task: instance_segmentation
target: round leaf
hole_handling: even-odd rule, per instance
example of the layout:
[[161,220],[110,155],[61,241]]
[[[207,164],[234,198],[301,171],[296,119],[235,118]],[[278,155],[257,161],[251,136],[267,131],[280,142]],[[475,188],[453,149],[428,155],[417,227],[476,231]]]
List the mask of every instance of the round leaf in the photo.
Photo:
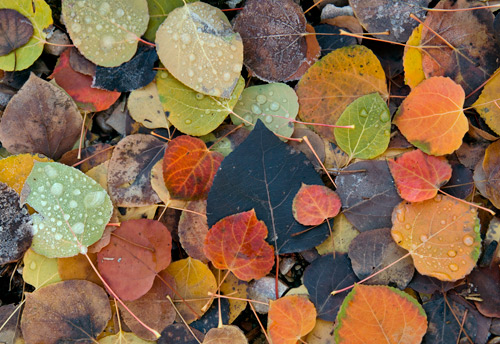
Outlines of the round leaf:
[[0,9],[0,23],[3,23],[0,27],[0,56],[3,56],[20,47],[27,43],[33,34],[34,31],[33,26],[29,19],[15,10],[11,9]]
[[238,83],[242,67],[243,57],[243,45],[240,35],[234,32],[228,20],[222,11],[208,4],[200,2],[186,4],[173,10],[159,28],[156,34],[156,41],[158,55],[163,65],[182,83],[198,92],[216,97],[231,98],[233,91]]
[[341,202],[339,196],[334,191],[327,187],[322,185],[307,185],[303,183],[301,187],[293,199],[292,208],[294,218],[300,223],[306,226],[316,226],[324,222],[324,221],[337,215],[341,207]]

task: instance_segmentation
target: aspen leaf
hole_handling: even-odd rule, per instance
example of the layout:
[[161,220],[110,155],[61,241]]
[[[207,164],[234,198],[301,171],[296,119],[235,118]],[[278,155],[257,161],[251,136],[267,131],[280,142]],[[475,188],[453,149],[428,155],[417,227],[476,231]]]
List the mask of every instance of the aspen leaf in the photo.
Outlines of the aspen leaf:
[[28,42],[33,34],[34,30],[31,22],[28,18],[17,11],[12,9],[5,8],[0,10],[0,21],[2,24],[0,27],[0,57],[8,54],[12,51],[22,46]]
[[[481,193],[491,201],[496,208],[500,207],[500,185],[499,181],[500,177],[500,141],[497,140],[489,145],[485,151],[483,162],[476,167],[476,174],[474,175],[477,186]],[[483,172],[482,178],[476,177],[477,172]]]
[[[405,78],[405,83],[413,89],[415,87],[422,81],[425,79],[425,75],[423,71],[422,62],[422,53],[420,47],[421,41],[422,23],[413,30],[413,31],[406,44],[404,51],[403,59],[403,63]],[[416,45],[416,48],[411,47]]]
[[121,331],[117,333],[116,334],[107,336],[98,340],[99,344],[150,344],[153,342],[146,340],[142,339],[139,337],[134,333],[130,332],[125,332]]
[[204,340],[202,344],[224,344],[228,343],[239,344],[247,344],[248,342],[242,330],[235,326],[228,325],[224,325],[219,328],[213,328],[209,330],[205,336]]
[[156,33],[159,27],[171,11],[178,7],[183,6],[185,2],[187,3],[193,2],[198,0],[187,0],[184,2],[183,0],[164,0],[160,1],[156,0],[147,0],[149,13],[149,20],[147,29],[143,36],[146,40],[153,41],[155,40]]
[[480,226],[476,208],[453,199],[447,196],[438,195],[432,199],[421,202],[413,203],[403,202],[394,208],[392,218],[393,224],[391,232],[392,237],[397,244],[409,251],[413,259],[415,267],[421,274],[431,276],[443,281],[455,281],[469,274],[476,264],[479,257],[481,245],[481,239],[479,231]]
[[62,281],[58,271],[58,258],[48,258],[35,252],[31,249],[28,249],[25,254],[23,260],[24,267],[23,272],[23,280],[37,289],[46,285]]
[[132,118],[136,121],[141,123],[147,128],[153,129],[156,128],[168,128],[169,124],[163,109],[159,96],[158,90],[155,82],[151,82],[145,87],[132,91],[129,96],[127,103],[127,107]]
[[336,193],[328,187],[320,185],[307,185],[303,183],[293,200],[292,207],[294,218],[300,223],[307,226],[315,226],[324,222],[324,221],[337,215],[341,207],[340,199]]
[[34,165],[34,161],[50,161],[50,159],[37,154],[27,154],[14,155],[0,160],[0,182],[5,183],[15,190],[19,195],[21,192],[24,184]]
[[500,69],[497,69],[494,76],[487,82],[482,91],[481,94],[477,100],[473,105],[476,110],[490,128],[498,135],[500,135],[500,113],[499,102],[500,100],[498,96],[500,87]]

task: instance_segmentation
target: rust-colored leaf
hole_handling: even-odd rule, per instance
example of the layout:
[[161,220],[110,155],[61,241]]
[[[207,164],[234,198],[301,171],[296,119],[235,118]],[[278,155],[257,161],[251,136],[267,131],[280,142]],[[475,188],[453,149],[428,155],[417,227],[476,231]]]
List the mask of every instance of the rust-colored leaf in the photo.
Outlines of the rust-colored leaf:
[[415,267],[421,274],[437,278],[443,281],[454,281],[462,278],[471,272],[479,257],[481,244],[481,239],[479,231],[480,226],[476,208],[470,205],[455,200],[447,196],[437,195],[434,199],[413,203],[403,202],[394,208],[392,216],[393,227],[391,233],[394,240],[402,247],[409,251],[412,256]]
[[459,148],[462,143],[462,139],[468,129],[468,123],[463,111],[463,106],[465,95],[463,88],[449,78],[439,77],[433,77],[423,81],[413,89],[403,102],[395,116],[394,122],[407,140],[427,154],[438,155],[450,154]]
[[242,330],[235,326],[225,325],[219,328],[213,328],[208,331],[206,335],[202,344],[225,344],[229,343],[236,344],[247,344],[248,342]]
[[308,226],[315,226],[324,222],[324,221],[337,215],[341,207],[341,201],[338,195],[328,187],[320,185],[309,185],[303,184],[295,196],[292,205],[292,209],[294,217],[301,224]]
[[131,220],[123,222],[120,227],[112,233],[110,243],[98,253],[98,267],[103,277],[115,293],[124,300],[129,301],[135,300],[147,293],[152,287],[156,274],[167,267],[170,263],[171,257],[171,234],[164,225],[157,221],[145,219]]
[[209,229],[208,226],[206,216],[206,201],[191,201],[186,206],[186,210],[182,212],[178,225],[178,230],[179,240],[182,246],[189,256],[205,263],[209,262],[203,251],[204,242]]
[[276,301],[270,301],[268,317],[268,332],[273,344],[295,344],[303,336],[307,334],[314,328],[316,321],[316,310],[313,304],[305,296],[295,295],[291,295],[280,298]]
[[497,140],[487,147],[482,165],[477,167],[476,173],[480,166],[484,172],[484,179],[476,181],[476,183],[481,193],[491,201],[495,207],[499,208],[500,206],[500,140]]
[[363,344],[367,343],[374,344],[402,343],[409,344],[419,344],[427,330],[427,319],[424,311],[416,299],[398,289],[386,286],[369,286],[358,283],[345,299],[338,315],[335,330],[335,339],[337,344]]
[[204,142],[200,139],[188,136],[181,136],[171,140],[165,152],[163,170],[165,183],[172,197],[177,199],[190,200],[206,199],[213,182],[213,179],[223,159],[223,155],[218,152],[212,152],[208,150]]
[[447,182],[451,178],[452,172],[452,168],[444,157],[439,157],[429,156],[418,149],[410,152],[405,153],[398,157],[387,159],[389,168],[397,186],[398,192],[403,199],[412,202],[420,202],[435,197],[439,188]]
[[266,275],[271,269],[274,263],[274,248],[265,241],[268,233],[267,228],[263,221],[258,220],[253,209],[249,211],[225,217],[216,223],[209,231],[205,239],[204,253],[218,269],[227,269],[240,279],[247,281],[254,279],[258,279]]

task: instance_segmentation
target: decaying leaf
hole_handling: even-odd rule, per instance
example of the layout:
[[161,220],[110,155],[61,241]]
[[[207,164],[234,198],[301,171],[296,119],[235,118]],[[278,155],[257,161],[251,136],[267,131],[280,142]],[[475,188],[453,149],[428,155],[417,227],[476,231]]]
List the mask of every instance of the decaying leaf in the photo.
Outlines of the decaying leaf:
[[33,26],[30,20],[25,16],[13,9],[3,8],[0,11],[0,56],[3,56],[20,47],[27,43],[30,39],[34,32]]

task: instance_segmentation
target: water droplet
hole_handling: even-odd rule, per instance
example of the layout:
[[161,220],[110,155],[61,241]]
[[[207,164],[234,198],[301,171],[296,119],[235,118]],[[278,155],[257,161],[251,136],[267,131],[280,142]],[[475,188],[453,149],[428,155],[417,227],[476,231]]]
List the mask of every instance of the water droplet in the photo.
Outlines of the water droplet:
[[268,115],[268,116],[265,117],[265,122],[267,123],[271,123],[273,122],[273,118],[272,117]]
[[256,99],[257,103],[261,105],[266,103],[267,101],[267,97],[264,95],[260,94],[258,95],[257,95]]
[[192,120],[188,119],[186,119],[185,122],[185,124],[189,124],[188,125],[192,123]]
[[420,236],[420,240],[424,243],[427,242],[428,238],[427,235],[423,234]]
[[366,118],[368,115],[367,111],[364,109],[362,109],[360,113],[360,116]]
[[194,75],[194,74],[193,70],[189,69],[188,71],[188,75],[191,79]]
[[92,22],[92,18],[88,16],[87,15],[84,19],[84,20],[86,24],[90,24]]
[[384,135],[388,137],[390,136],[390,131],[388,130],[384,130]]
[[44,208],[47,204],[47,201],[42,200],[41,203],[41,204]]
[[58,233],[57,232],[54,236],[55,239],[57,240],[61,240],[62,238],[62,234]]
[[[250,114],[248,114],[244,116],[244,118],[247,122],[244,122],[244,125],[248,126],[252,124],[253,122],[253,116]],[[248,121],[250,123],[247,123]]]
[[439,195],[436,195],[434,199],[436,202],[440,202],[442,200],[442,196],[438,194]]
[[184,34],[181,34],[181,41],[185,44],[189,44],[191,42],[191,38],[190,34],[186,33],[182,33]]
[[174,41],[178,41],[179,40],[179,36],[178,33],[174,33],[172,36],[172,38]]
[[384,122],[388,122],[390,120],[390,116],[388,112],[384,110],[380,115],[380,121],[386,123]]
[[34,261],[32,261],[29,266],[31,270],[36,270],[37,266],[36,262]]
[[270,91],[268,92],[269,96],[273,96],[274,94],[274,92],[272,91]]
[[196,57],[194,54],[190,54],[189,56],[189,60],[192,62],[195,61]]
[[109,3],[105,2],[103,2],[99,8],[99,12],[101,15],[105,15],[109,12],[110,8],[110,7]]
[[238,73],[241,71],[242,67],[242,65],[238,64],[233,65],[233,69],[232,67],[233,72]]
[[448,256],[451,257],[455,257],[457,254],[458,253],[454,250],[449,250],[447,253]]
[[220,89],[216,88],[214,88],[212,95],[216,97],[220,97],[222,93]]
[[76,33],[80,32],[82,27],[81,26],[79,23],[73,23],[71,26],[72,29],[74,33]]
[[269,106],[270,110],[274,111],[278,111],[280,109],[280,105],[276,102],[271,102],[271,104]]
[[374,125],[375,128],[378,128],[379,126],[378,122],[377,124],[376,122]]
[[408,230],[409,230],[413,227],[409,224],[405,224],[405,228]]
[[231,44],[230,48],[232,51],[236,51],[237,50],[236,46],[232,45]]
[[112,36],[108,35],[104,35],[101,40],[101,46],[104,50],[108,50],[112,49],[115,42],[115,40]]
[[72,200],[69,202],[69,207],[75,209],[73,208],[77,208],[78,205],[76,201]]
[[64,188],[62,184],[58,183],[54,183],[51,188],[50,191],[54,196],[58,196],[62,195]]
[[97,191],[95,192],[91,192],[86,195],[83,202],[85,207],[88,208],[94,208],[104,203],[105,199],[105,192],[101,191]]
[[75,223],[72,227],[74,233],[77,234],[82,234],[84,231],[85,227],[83,223],[79,222],[77,223]]
[[65,221],[68,221],[70,219],[70,215],[68,214],[64,214],[63,217]]
[[73,195],[77,196],[81,194],[81,191],[78,189],[76,189],[73,191]]
[[253,104],[251,108],[251,110],[254,114],[259,115],[262,113],[261,109],[258,105],[254,104]]
[[459,268],[457,264],[453,263],[450,263],[452,264],[448,264],[450,265],[448,266],[451,271],[455,272],[459,270]]
[[397,220],[401,222],[404,222],[405,220],[405,210],[403,209],[398,209],[396,213]]
[[223,75],[223,79],[226,81],[229,81],[231,76],[229,72],[225,72]]
[[118,18],[122,17],[125,13],[125,11],[121,8],[120,8],[116,10],[116,15]]
[[403,235],[398,231],[392,231],[391,233],[393,240],[397,243],[399,243],[403,241]]
[[462,240],[465,245],[467,246],[471,246],[473,245],[475,240],[474,239],[472,236],[467,234],[467,235],[464,236]]
[[283,103],[287,103],[287,99],[285,98],[283,99],[282,100]]
[[441,220],[440,223],[442,225],[446,225],[446,220]]
[[210,110],[208,109],[206,109],[205,112],[205,114],[208,114],[206,115],[210,114]]
[[197,100],[201,100],[204,99],[204,95],[200,93],[197,93],[195,97],[196,97]]

